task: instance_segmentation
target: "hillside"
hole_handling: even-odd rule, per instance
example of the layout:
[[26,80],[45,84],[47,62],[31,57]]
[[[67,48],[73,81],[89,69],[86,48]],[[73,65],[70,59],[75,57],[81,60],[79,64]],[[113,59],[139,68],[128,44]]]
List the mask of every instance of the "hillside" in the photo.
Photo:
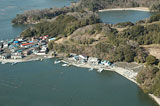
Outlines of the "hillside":
[[156,6],[158,2],[159,4],[159,0],[97,0],[99,1],[95,0],[80,0],[80,7],[82,8],[86,8],[93,11],[96,11],[100,9],[114,8],[118,7],[122,8],[133,7],[150,7],[155,4]]
[[160,11],[160,4],[159,0],[97,0],[80,0],[79,2],[74,5],[72,5],[69,7],[58,8],[54,8],[38,10],[30,10],[25,12],[21,14],[17,14],[17,15],[12,21],[13,24],[36,24],[41,22],[41,21],[54,19],[55,18],[60,15],[64,15],[70,12],[77,12],[92,11],[94,12],[102,9],[115,8],[119,8],[136,7],[146,7],[150,8],[151,11]]
[[[136,23],[127,22],[121,23],[114,25],[103,24],[99,17],[95,11],[106,8],[125,7],[132,7],[143,6],[150,7],[154,6],[154,11],[158,10],[158,5],[157,0],[105,0],[81,0],[76,6],[66,7],[59,9],[50,9],[31,11],[17,16],[12,22],[16,24],[30,24],[32,23],[37,24],[27,29],[21,33],[21,36],[27,38],[34,37],[38,37],[46,35],[49,35],[49,38],[54,37],[57,39],[54,41],[48,42],[48,44],[50,51],[54,51],[58,53],[68,54],[70,53],[83,54],[89,56],[98,57],[96,58],[108,60],[112,62],[135,62],[147,65],[145,69],[139,72],[137,79],[143,89],[147,93],[153,93],[157,96],[160,96],[160,89],[159,84],[160,74],[160,66],[159,57],[156,52],[154,47],[150,48],[147,48],[148,45],[155,44],[160,44],[160,14],[155,15],[145,20],[141,20]],[[159,52],[159,47],[155,49]]]

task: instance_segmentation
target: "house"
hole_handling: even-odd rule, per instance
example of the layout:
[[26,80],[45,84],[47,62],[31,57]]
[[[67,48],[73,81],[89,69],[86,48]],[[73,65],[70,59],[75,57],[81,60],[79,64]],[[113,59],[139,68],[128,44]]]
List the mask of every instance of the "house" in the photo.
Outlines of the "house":
[[76,2],[71,2],[71,6],[73,6],[73,7],[78,5],[78,3]]
[[31,51],[35,54],[37,54],[40,50],[40,48],[38,47],[36,47]]
[[99,59],[94,57],[89,57],[88,59],[88,63],[93,64],[97,64],[95,65],[99,64]]
[[7,48],[9,46],[8,42],[4,42],[3,45],[4,48]]
[[79,55],[79,61],[80,59],[81,63],[84,63],[88,61],[88,56],[83,55]]
[[37,55],[46,55],[46,52],[39,52],[37,53],[35,54]]
[[9,59],[11,56],[11,54],[5,53],[1,55],[1,58],[4,59]]
[[30,46],[32,46],[30,45],[34,43],[24,43],[20,45],[22,46],[20,47],[25,47],[26,48]]
[[111,66],[112,63],[108,61],[104,60],[100,62],[102,63],[100,64],[107,66]]
[[75,55],[74,57],[73,55],[73,59],[76,61],[80,60],[79,59],[79,56]]
[[18,48],[18,46],[16,45],[10,45],[9,48]]
[[20,41],[15,41],[12,43],[18,44],[19,42]]
[[84,60],[88,60],[88,56],[83,55],[79,55],[79,58]]
[[49,42],[52,41],[56,40],[56,38],[52,38],[48,39]]
[[32,52],[32,50],[25,50],[24,52],[23,50],[23,55],[26,56],[30,55]]
[[40,51],[43,52],[47,52],[48,50],[47,46],[45,45],[43,46],[42,47]]
[[70,57],[73,57],[78,55],[74,53],[70,53]]
[[0,48],[3,48],[3,43],[1,41],[0,46]]
[[8,41],[8,45],[9,44],[13,43],[14,40],[12,39]]
[[18,38],[17,40],[21,42],[23,41],[23,38]]

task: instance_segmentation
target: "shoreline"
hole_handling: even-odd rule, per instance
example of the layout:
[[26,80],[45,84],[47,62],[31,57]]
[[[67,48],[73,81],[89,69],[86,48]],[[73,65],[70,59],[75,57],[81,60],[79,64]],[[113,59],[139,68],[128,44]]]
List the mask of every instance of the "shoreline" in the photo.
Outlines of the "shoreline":
[[159,106],[160,106],[160,98],[157,97],[152,94],[149,94],[150,97],[157,102]]
[[[132,82],[136,84],[136,85],[140,87],[139,83],[136,81],[136,77],[138,73],[133,71],[133,70],[122,68],[124,67],[119,67],[115,66],[111,67],[112,66],[108,67],[104,67],[95,65],[86,64],[82,64],[71,62],[68,60],[64,59],[60,61],[71,65],[72,65],[76,67],[87,68],[100,69],[101,68],[105,71],[110,71],[115,72],[120,75]],[[157,97],[152,94],[148,94],[149,98],[150,97],[160,106],[160,98]]]
[[12,63],[20,63],[33,61],[37,61],[45,59],[50,59],[55,57],[53,56],[43,55],[45,56],[39,56],[29,59],[0,59],[0,63],[2,64],[5,63],[3,64]]
[[[97,69],[103,69],[105,71],[110,71],[115,72],[120,75],[132,82],[139,86],[139,85],[136,80],[136,77],[138,73],[133,71],[134,70],[128,69],[126,69],[122,67],[116,66],[108,66],[108,67],[100,65],[93,65],[85,63],[76,63],[74,60],[74,63],[71,59],[70,61],[69,58],[64,58],[66,59],[62,59],[61,62],[77,67],[84,68],[91,68],[99,70]],[[0,59],[1,64],[2,62],[9,63],[20,63],[32,61],[41,61],[39,60],[43,61],[41,60],[46,59],[54,58],[54,56],[48,55],[44,55],[42,56],[38,56],[31,59],[18,59],[16,60],[12,59],[8,59],[4,60]],[[156,103],[160,106],[160,98],[157,97],[152,94],[148,94]]]
[[134,8],[114,8],[106,9],[98,10],[98,12],[112,11],[120,11],[125,10],[123,11],[127,10],[131,10],[142,11],[150,12],[149,8],[147,7],[136,7]]

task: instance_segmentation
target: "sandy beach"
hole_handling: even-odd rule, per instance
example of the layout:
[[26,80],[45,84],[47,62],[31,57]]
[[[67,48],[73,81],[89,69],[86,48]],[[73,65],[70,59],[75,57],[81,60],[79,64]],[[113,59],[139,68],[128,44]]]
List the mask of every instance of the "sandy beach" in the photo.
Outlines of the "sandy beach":
[[157,97],[152,94],[148,94],[152,97],[150,98],[153,98],[159,105],[160,106],[160,98]]
[[99,10],[99,12],[111,11],[124,10],[130,10],[143,11],[148,11],[146,12],[150,11],[149,8],[145,7],[138,7],[134,8],[115,8],[107,9]]

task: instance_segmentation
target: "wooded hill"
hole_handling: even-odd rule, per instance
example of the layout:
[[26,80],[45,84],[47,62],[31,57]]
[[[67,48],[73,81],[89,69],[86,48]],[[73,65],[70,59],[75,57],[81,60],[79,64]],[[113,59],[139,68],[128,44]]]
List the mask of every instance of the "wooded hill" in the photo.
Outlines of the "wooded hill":
[[70,12],[75,12],[92,11],[97,11],[101,9],[114,8],[119,7],[117,8],[132,7],[148,7],[153,11],[160,11],[160,4],[159,0],[80,0],[75,6],[73,5],[69,7],[58,8],[54,8],[38,10],[31,10],[27,11],[22,14],[17,14],[16,19],[15,17],[12,21],[13,24],[36,24],[40,22],[40,21],[54,19],[55,17],[63,14],[64,15]]
[[158,0],[80,0],[80,4],[79,6],[80,8],[84,8],[94,11],[96,11],[100,9],[114,8],[118,7],[119,8],[136,7],[152,7],[152,5],[156,5],[160,3],[160,1]]
[[[13,20],[14,23],[19,24],[30,23],[35,22],[39,23],[31,27],[30,27],[21,33],[21,36],[26,37],[37,37],[47,35],[50,37],[57,37],[57,41],[49,42],[49,49],[57,52],[58,53],[63,53],[67,54],[69,53],[84,54],[90,56],[96,57],[100,59],[104,59],[113,62],[121,61],[130,62],[135,62],[140,63],[147,64],[147,68],[139,73],[137,77],[137,81],[141,84],[142,88],[149,93],[153,93],[157,96],[160,96],[160,86],[158,82],[160,81],[160,72],[158,64],[160,64],[158,60],[154,57],[149,55],[149,54],[144,48],[138,45],[160,44],[160,15],[155,15],[146,20],[142,20],[135,23],[127,22],[123,23],[119,23],[115,25],[110,25],[102,23],[95,11],[106,8],[125,7],[150,6],[158,1],[156,0],[151,1],[147,0],[81,0],[77,6],[70,7],[66,7],[56,10],[50,9],[31,12],[19,15]],[[158,2],[156,8],[158,7]]]

